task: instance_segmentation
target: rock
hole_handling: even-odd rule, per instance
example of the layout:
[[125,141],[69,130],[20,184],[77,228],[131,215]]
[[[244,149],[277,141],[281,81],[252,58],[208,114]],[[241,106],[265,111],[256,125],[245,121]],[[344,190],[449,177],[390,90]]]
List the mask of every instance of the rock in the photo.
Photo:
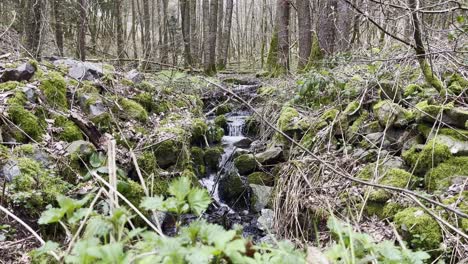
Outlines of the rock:
[[10,160],[6,162],[2,169],[2,173],[5,178],[8,182],[11,182],[13,179],[21,174],[20,167],[19,169],[18,162],[15,160]]
[[[385,138],[384,140],[383,137],[384,137],[384,133],[382,132],[375,132],[377,133],[372,133],[364,136],[364,140],[365,140],[373,146],[370,147],[376,148],[380,148],[381,146],[384,148],[386,148],[390,146],[391,144],[391,142]],[[383,140],[383,144],[382,143],[382,138]]]
[[252,211],[257,212],[259,212],[266,207],[270,199],[271,194],[272,190],[272,187],[254,184],[250,184],[251,192],[251,197],[250,195],[251,200],[250,203],[251,207],[250,207]]
[[251,143],[250,150],[253,152],[258,152],[262,151],[266,149],[266,145],[265,142],[263,142],[259,140],[256,140]]
[[234,164],[238,171],[241,175],[247,175],[253,172],[256,168],[257,164],[255,160],[254,155],[250,154],[244,154],[234,159]]
[[380,87],[380,92],[379,90],[380,98],[383,100],[391,100],[394,102],[398,102],[401,100],[402,94],[402,90],[396,83],[387,81],[382,81],[384,82],[380,82],[377,86]]
[[259,228],[260,229],[266,231],[272,232],[274,228],[274,214],[273,210],[269,209],[263,209],[262,208],[260,217],[257,220],[257,224]]
[[205,162],[206,167],[211,170],[216,170],[218,167],[219,163],[220,163],[223,152],[223,149],[219,147],[211,147],[213,148],[208,148],[205,152],[204,160]]
[[396,168],[401,169],[405,168],[404,161],[401,157],[388,155],[390,156],[386,156],[384,162],[381,164],[383,165],[390,168]]
[[240,148],[237,148],[234,153],[233,156],[234,159],[242,155],[246,154],[250,154],[252,153],[248,150]]
[[465,141],[459,140],[453,137],[445,135],[437,135],[437,140],[438,142],[447,146],[452,154],[455,155],[460,156],[464,156],[468,155],[468,141]]
[[385,100],[376,104],[373,108],[375,114],[381,126],[385,127],[387,126],[404,127],[408,125],[409,123],[413,121],[414,117],[413,113],[410,111],[405,109],[401,106],[389,100]]
[[218,185],[218,191],[220,199],[224,202],[231,207],[241,210],[247,209],[248,186],[244,183],[242,179],[237,170],[233,169],[227,173],[224,177],[222,177]]
[[453,125],[459,128],[465,128],[465,126],[468,121],[468,108],[466,107],[456,107],[446,112],[446,115],[453,121]]
[[248,138],[243,138],[238,141],[234,143],[234,146],[240,148],[249,148],[252,143],[252,140]]
[[104,64],[99,63],[95,63],[85,62],[69,59],[62,59],[54,61],[54,65],[58,66],[60,65],[64,65],[68,67],[69,71],[68,75],[73,78],[83,81],[84,80],[92,81],[101,78],[104,74]]
[[265,165],[269,165],[277,163],[283,159],[282,155],[283,151],[281,147],[273,147],[261,153],[255,154],[255,158],[260,164]]
[[96,117],[108,112],[106,107],[100,98],[94,95],[85,94],[80,97],[79,100],[81,108],[85,110],[90,116],[91,117]]
[[22,90],[26,96],[27,100],[30,102],[34,103],[36,100],[38,95],[37,91],[37,87],[31,84],[27,84],[26,86],[22,88]]
[[273,186],[275,182],[275,177],[274,179],[273,175],[263,172],[255,172],[248,175],[247,180],[249,184],[264,185],[269,186]]
[[[441,122],[455,127],[464,129],[466,124],[468,121],[468,108],[464,107],[454,107],[453,104],[437,105],[429,104],[428,101],[422,101],[415,105],[418,110],[416,113],[416,118],[418,122],[424,121],[433,123],[437,119],[441,118]],[[440,118],[440,113],[442,114]]]
[[32,78],[36,71],[36,69],[31,63],[27,62],[27,63],[22,64],[15,69],[6,69],[3,73],[0,78],[0,82],[15,81],[28,81]]
[[126,73],[125,78],[132,81],[132,82],[136,84],[141,83],[144,79],[145,81],[145,76],[141,73],[139,72],[135,69],[132,70]]
[[65,149],[68,154],[74,154],[76,153],[82,155],[88,155],[95,151],[95,148],[93,144],[87,141],[81,140],[76,140],[78,141],[71,142]]

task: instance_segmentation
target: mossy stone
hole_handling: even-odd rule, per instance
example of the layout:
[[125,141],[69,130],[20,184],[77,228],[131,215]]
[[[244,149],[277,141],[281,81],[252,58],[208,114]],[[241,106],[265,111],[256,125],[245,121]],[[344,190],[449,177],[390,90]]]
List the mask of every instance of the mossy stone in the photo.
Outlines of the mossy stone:
[[55,122],[57,126],[63,129],[58,135],[58,138],[67,142],[72,142],[78,140],[82,140],[83,138],[81,130],[71,121],[69,120],[65,117],[61,116],[57,116],[55,119]]
[[217,107],[215,112],[216,116],[218,116],[226,114],[232,111],[232,110],[231,106],[227,104],[222,104],[224,105],[220,105]]
[[238,171],[241,175],[247,175],[253,172],[255,169],[257,165],[254,155],[250,154],[244,154],[242,155],[241,155],[235,159],[234,158],[234,163]]
[[418,93],[423,92],[424,89],[419,85],[417,84],[409,84],[404,90],[404,94],[402,94],[406,97],[417,95]]
[[223,137],[225,134],[225,133],[224,129],[218,126],[210,126],[207,132],[207,139],[210,144],[216,144],[221,142]]
[[152,94],[148,92],[144,92],[135,96],[133,99],[134,100],[143,106],[147,112],[152,112],[158,107],[155,100],[154,99]]
[[125,118],[130,120],[134,120],[134,119],[139,121],[144,122],[148,120],[148,114],[144,107],[140,104],[135,101],[129,99],[123,98],[119,99],[119,103],[122,108],[122,113]]
[[299,114],[297,110],[291,107],[284,107],[282,110],[279,118],[277,124],[278,127],[281,131],[286,132],[297,129],[298,127],[296,123],[299,118]]
[[[21,103],[24,98],[18,98],[19,95],[15,95],[17,96],[7,101],[11,104],[8,109],[8,114],[12,122],[20,128],[23,132],[15,130],[14,135],[15,139],[21,142],[28,142],[31,138],[36,141],[41,141],[44,131],[39,118],[35,116],[32,112],[25,109]],[[25,132],[28,136],[24,135]]]
[[119,180],[117,184],[117,189],[120,193],[124,195],[126,199],[130,201],[130,203],[131,203],[138,208],[140,204],[142,199],[145,195],[143,188],[140,184],[130,179],[128,179],[124,181],[123,180]]
[[435,139],[431,139],[423,148],[422,151],[419,152],[415,146],[411,147],[408,151],[403,152],[402,157],[408,165],[410,165],[415,174],[422,175],[430,169],[435,167],[439,164],[452,157],[450,150],[447,146],[439,142]]
[[451,158],[441,163],[436,167],[431,169],[426,173],[425,178],[425,185],[426,189],[430,191],[441,190],[445,189],[451,185],[451,181],[454,177],[461,176],[468,177],[468,156],[458,157]]
[[204,164],[204,160],[205,152],[202,148],[194,146],[193,148],[192,146],[190,153],[191,151],[191,157],[194,164],[198,165],[202,165]]
[[213,147],[205,150],[205,154],[204,158],[206,167],[209,169],[216,170],[218,167],[223,151],[223,149],[219,147]]
[[405,109],[401,106],[395,103],[390,100],[384,100],[374,105],[373,110],[380,124],[385,127],[388,126],[393,126],[402,127],[406,126],[414,120],[415,116],[413,112]]
[[41,81],[39,88],[43,91],[47,101],[52,107],[64,109],[68,107],[68,104],[66,96],[67,89],[65,80],[61,74],[57,72],[50,72],[45,75]]
[[207,133],[208,129],[208,127],[206,123],[201,119],[194,119],[192,124],[191,135],[192,136],[191,139],[192,143],[201,144],[203,144],[205,141],[205,137]]
[[250,174],[249,174],[247,178],[247,180],[249,184],[264,185],[269,186],[273,186],[275,182],[275,180],[273,176],[267,173],[263,172],[254,172]]
[[155,147],[154,152],[156,159],[157,163],[160,167],[164,169],[169,167],[178,163],[180,154],[181,154],[182,148],[182,143],[178,142],[174,140],[167,140],[162,142]]
[[141,171],[146,175],[156,174],[157,171],[159,167],[157,164],[156,159],[154,152],[150,151],[145,151],[138,155],[137,160],[138,165]]
[[223,128],[226,133],[228,129],[228,123],[227,119],[225,115],[218,115],[214,120],[214,124],[219,127]]
[[442,241],[442,236],[440,227],[436,220],[426,213],[421,208],[411,207],[403,210],[396,214],[394,218],[394,221],[403,236],[412,248],[424,250],[428,251],[438,249],[439,245]]
[[394,219],[392,218],[399,212],[405,209],[405,207],[401,204],[397,202],[392,201],[388,201],[383,208],[382,215],[383,219],[384,218]]

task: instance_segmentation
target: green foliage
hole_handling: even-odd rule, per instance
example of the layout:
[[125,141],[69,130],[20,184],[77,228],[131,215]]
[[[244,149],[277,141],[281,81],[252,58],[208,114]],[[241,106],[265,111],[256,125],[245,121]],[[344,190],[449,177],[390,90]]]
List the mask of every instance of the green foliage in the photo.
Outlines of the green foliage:
[[415,174],[422,175],[427,171],[436,166],[442,162],[452,157],[452,155],[448,147],[434,139],[428,142],[420,152],[414,146],[402,154],[402,158],[411,166]]
[[147,197],[141,202],[141,207],[147,210],[167,211],[179,215],[190,212],[199,215],[205,210],[211,202],[211,198],[206,189],[196,188],[192,188],[190,179],[186,177],[180,177],[172,182],[169,186],[168,191],[171,196],[165,199],[161,196]]
[[19,127],[23,131],[15,130],[14,136],[18,141],[25,142],[29,142],[31,137],[33,140],[40,141],[44,132],[44,130],[41,124],[41,120],[37,117],[30,111],[24,108],[24,104],[26,103],[26,99],[24,93],[20,92],[16,92],[14,97],[9,99],[8,102],[9,103],[8,114],[12,122]]
[[127,119],[131,120],[135,119],[139,121],[143,122],[147,121],[148,117],[148,114],[144,107],[140,104],[132,100],[124,98],[120,98],[119,103],[122,108],[122,115]]
[[63,129],[58,135],[58,138],[65,141],[70,142],[72,142],[78,140],[82,140],[83,138],[81,130],[71,121],[70,121],[66,118],[62,116],[57,116],[55,119],[55,124]]
[[395,246],[393,242],[387,240],[379,243],[377,243],[368,235],[364,233],[357,233],[353,231],[350,225],[343,223],[332,217],[328,220],[327,225],[337,242],[330,248],[326,251],[326,255],[332,263],[341,263],[345,264],[358,263],[370,263],[372,262],[390,264],[421,264],[426,262],[430,257],[427,253],[420,251],[414,252],[404,247]]
[[431,191],[438,190],[442,190],[450,186],[453,178],[461,175],[465,175],[468,171],[468,157],[456,157],[448,159],[446,162],[441,163],[436,167],[429,170],[425,176],[425,188]]
[[191,139],[193,143],[197,143],[200,144],[204,142],[205,141],[205,137],[208,130],[208,127],[206,123],[201,119],[195,119],[193,122],[191,131],[192,139]]

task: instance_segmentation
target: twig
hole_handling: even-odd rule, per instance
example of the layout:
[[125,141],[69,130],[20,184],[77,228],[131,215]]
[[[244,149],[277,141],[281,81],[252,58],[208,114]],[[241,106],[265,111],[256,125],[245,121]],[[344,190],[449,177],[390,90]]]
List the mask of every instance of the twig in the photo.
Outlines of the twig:
[[[16,221],[19,223],[29,231],[41,244],[42,245],[44,245],[46,242],[41,238],[39,234],[34,231],[28,224],[23,221],[18,217],[12,213],[7,209],[4,207],[0,205],[0,210],[3,212],[7,215],[11,217]],[[50,254],[58,261],[60,260],[59,256],[53,251],[50,251]]]
[[379,184],[368,182],[351,176],[348,172],[342,171],[336,168],[328,162],[324,160],[293,139],[268,121],[263,118],[258,112],[255,108],[254,108],[247,102],[239,96],[231,91],[203,77],[199,77],[205,81],[217,87],[230,94],[242,103],[244,104],[252,110],[252,112],[259,116],[267,125],[280,134],[289,141],[307,153],[315,160],[321,163],[326,167],[339,176],[348,180],[362,184],[392,191],[397,192],[408,194],[443,208],[454,213],[463,218],[468,218],[468,214],[467,214],[424,196],[415,192],[402,188]]

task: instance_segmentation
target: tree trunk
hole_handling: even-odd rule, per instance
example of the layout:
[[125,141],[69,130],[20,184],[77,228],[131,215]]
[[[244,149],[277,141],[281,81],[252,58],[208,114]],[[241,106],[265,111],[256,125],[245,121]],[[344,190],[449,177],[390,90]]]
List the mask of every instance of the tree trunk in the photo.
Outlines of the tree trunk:
[[124,58],[124,35],[122,19],[122,0],[115,0],[115,20],[116,26],[117,46],[117,56],[120,60]]
[[218,59],[218,61],[221,56],[222,51],[222,38],[223,32],[224,12],[224,0],[218,0],[218,6],[217,23],[217,27],[216,46],[216,54]]
[[192,65],[191,54],[191,42],[190,38],[191,34],[190,29],[190,5],[189,0],[179,0],[182,24],[182,31],[184,46],[184,63],[185,67],[188,67]]
[[308,63],[309,58],[311,53],[312,43],[312,31],[311,22],[310,5],[309,0],[296,0],[297,13],[298,19],[299,43],[299,56],[298,69],[301,70],[305,68]]
[[26,47],[32,57],[37,58],[41,57],[41,44],[42,16],[43,4],[44,6],[43,0],[27,0],[24,20],[25,22]]
[[[144,45],[143,46],[143,52],[145,60],[149,60],[149,59],[151,55],[151,22],[150,11],[149,0],[143,0],[142,2],[144,26],[144,36],[142,36]],[[144,69],[148,68],[145,64]]]
[[321,11],[319,16],[318,32],[318,36],[320,47],[326,54],[334,54],[335,40],[336,38],[335,33],[336,13],[337,7],[338,5],[337,0],[326,0],[324,4],[320,9]]
[[211,0],[203,0],[203,4],[204,34],[203,39],[204,37],[204,70],[206,74],[211,75],[216,72],[216,66],[213,57],[215,60],[215,56],[214,52],[216,51],[216,35],[217,29],[216,31],[217,15],[217,8],[218,0]]
[[53,4],[53,10],[55,22],[54,26],[55,30],[55,38],[59,55],[59,56],[63,56],[64,54],[63,39],[63,27],[62,25],[64,21],[63,18],[63,7],[61,4],[61,0],[54,0],[52,4]]
[[431,85],[439,91],[440,93],[445,94],[445,89],[442,83],[439,79],[433,72],[432,67],[428,61],[427,56],[423,42],[422,38],[422,34],[420,26],[420,21],[418,16],[418,12],[414,10],[419,9],[419,0],[408,0],[408,5],[411,11],[411,14],[414,31],[413,33],[415,46],[415,52],[418,57],[418,61],[423,74],[427,83]]
[[218,67],[222,70],[226,68],[228,57],[230,43],[231,35],[232,22],[233,6],[233,0],[227,0],[226,5],[226,11],[224,24],[224,28],[220,44],[221,45],[220,50],[221,51],[218,58]]
[[136,28],[136,23],[137,23],[135,7],[135,2],[136,1],[132,0],[131,4],[132,20],[132,27],[131,31],[133,46],[133,55],[134,59],[137,59],[138,57],[138,52],[136,38],[136,33],[137,35]]
[[78,7],[80,11],[80,16],[78,22],[77,46],[77,56],[80,60],[85,61],[86,57],[86,40],[87,18],[87,0],[79,0]]
[[290,71],[289,70],[289,33],[290,11],[290,0],[278,0],[278,8],[277,12],[278,26],[278,66],[286,72]]
[[197,1],[195,0],[189,0],[190,10],[190,31],[191,49],[191,53],[192,65],[197,66],[200,60],[198,59],[199,55],[199,47],[198,43],[199,43],[197,32]]

